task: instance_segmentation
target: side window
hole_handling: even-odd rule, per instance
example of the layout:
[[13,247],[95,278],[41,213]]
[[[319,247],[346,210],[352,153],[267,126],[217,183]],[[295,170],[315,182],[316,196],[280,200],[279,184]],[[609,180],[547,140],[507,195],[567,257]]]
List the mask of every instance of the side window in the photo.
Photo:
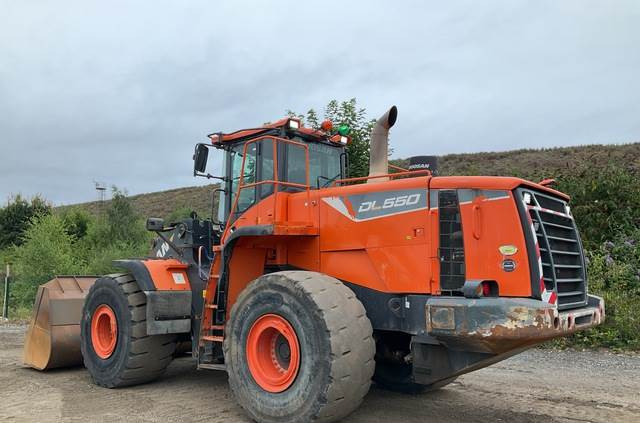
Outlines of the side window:
[[[275,180],[274,173],[274,166],[273,143],[273,139],[265,139],[260,142],[261,170],[260,168],[261,175],[260,180],[263,181]],[[260,199],[265,198],[274,193],[274,184],[270,183],[260,185]]]
[[[287,143],[286,146],[286,181],[289,182],[306,185],[307,184],[306,165],[306,157],[305,148],[301,146]],[[302,190],[302,188],[292,187],[287,187],[285,191],[297,191]]]
[[[247,156],[245,160],[244,167],[243,184],[251,184],[256,182],[257,168],[257,147],[256,143],[250,143],[247,149]],[[243,158],[243,147],[241,144],[238,149],[233,151],[233,173],[232,188],[233,202],[238,192],[238,188],[240,181],[240,174],[242,170]],[[253,205],[256,201],[256,187],[243,188],[240,192],[236,212],[236,216],[243,212]]]

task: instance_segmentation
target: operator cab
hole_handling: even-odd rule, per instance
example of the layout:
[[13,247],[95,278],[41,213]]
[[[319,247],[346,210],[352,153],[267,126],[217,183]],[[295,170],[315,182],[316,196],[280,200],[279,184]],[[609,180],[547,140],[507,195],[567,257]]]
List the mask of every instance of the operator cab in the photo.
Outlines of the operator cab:
[[[336,131],[330,121],[323,122],[320,129],[304,128],[300,120],[293,118],[285,118],[274,123],[265,125],[260,128],[246,129],[227,134],[221,133],[209,134],[212,144],[197,144],[194,156],[194,176],[221,179],[223,188],[216,189],[213,194],[220,193],[217,221],[222,229],[227,222],[232,222],[258,202],[274,194],[276,190],[283,192],[298,192],[310,189],[319,189],[329,186],[333,182],[347,177],[347,159],[346,147],[351,140],[348,136],[349,128],[342,124]],[[223,177],[213,176],[206,173],[208,149],[212,146],[223,151]]]

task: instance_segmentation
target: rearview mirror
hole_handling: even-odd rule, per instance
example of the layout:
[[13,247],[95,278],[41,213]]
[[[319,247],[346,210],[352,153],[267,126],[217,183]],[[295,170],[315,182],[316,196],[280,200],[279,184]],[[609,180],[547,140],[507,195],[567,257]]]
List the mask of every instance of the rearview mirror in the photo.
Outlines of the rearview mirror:
[[199,173],[204,173],[206,169],[207,162],[208,156],[208,148],[203,144],[197,144],[196,147],[193,158],[194,162],[194,176]]

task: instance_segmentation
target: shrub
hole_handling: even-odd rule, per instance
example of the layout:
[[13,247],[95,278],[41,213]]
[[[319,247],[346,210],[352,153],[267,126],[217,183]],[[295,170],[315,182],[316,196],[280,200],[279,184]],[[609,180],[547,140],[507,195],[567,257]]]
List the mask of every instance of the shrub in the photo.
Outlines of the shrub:
[[590,330],[578,333],[571,337],[560,341],[559,346],[605,347],[617,349],[640,349],[640,229],[635,229],[631,234],[627,235],[622,234],[611,241],[606,241],[598,248],[588,253],[588,270],[589,292],[604,297],[606,308],[606,319],[605,324]]
[[10,199],[7,205],[0,209],[0,250],[13,246],[20,245],[23,241],[23,236],[33,219],[39,216],[51,213],[51,207],[45,200],[38,196],[33,197],[29,202],[18,194]]
[[76,240],[80,239],[86,236],[88,228],[93,219],[89,213],[82,209],[75,207],[76,208],[65,209],[60,215],[64,224],[66,232]]
[[15,249],[14,253],[16,281],[11,292],[12,299],[21,305],[27,305],[32,302],[38,286],[58,274],[77,274],[82,272],[83,266],[74,253],[74,238],[67,233],[63,221],[59,216],[50,214],[36,217],[25,233],[23,244]]
[[148,243],[136,243],[119,241],[105,247],[92,251],[90,256],[87,259],[87,263],[84,270],[85,274],[98,275],[102,275],[122,271],[112,265],[114,260],[147,256],[151,247]]
[[151,234],[145,230],[142,221],[131,205],[130,199],[122,192],[114,188],[114,198],[106,212],[104,218],[95,219],[82,210],[68,210],[60,214],[41,214],[31,220],[24,234],[24,241],[21,245],[0,250],[0,257],[3,263],[10,261],[14,262],[14,281],[10,303],[12,307],[30,306],[34,297],[38,286],[56,275],[65,274],[94,274],[99,275],[116,271],[112,264],[113,260],[118,259],[144,256],[148,254]]
[[94,250],[107,249],[111,249],[113,245],[123,245],[127,244],[140,245],[146,245],[151,237],[150,233],[146,231],[141,217],[135,210],[130,200],[125,193],[113,186],[113,198],[110,203],[105,216],[96,220],[89,225],[86,238],[87,244],[87,248]]
[[174,209],[165,219],[166,224],[177,222],[190,217],[193,209],[185,204]]
[[572,211],[580,229],[583,240],[587,249],[597,248],[597,246],[622,234],[630,233],[640,226],[640,176],[632,170],[612,164],[595,173],[592,168],[575,169],[558,178],[558,189],[570,195]]

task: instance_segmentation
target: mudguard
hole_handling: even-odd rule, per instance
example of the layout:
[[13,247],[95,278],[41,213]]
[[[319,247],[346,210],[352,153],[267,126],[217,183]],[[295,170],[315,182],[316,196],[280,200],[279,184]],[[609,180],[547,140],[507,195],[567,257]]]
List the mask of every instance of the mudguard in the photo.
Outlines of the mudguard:
[[175,333],[187,333],[191,331],[191,317],[192,295],[191,285],[187,273],[188,265],[175,259],[133,259],[129,260],[117,260],[113,262],[115,266],[123,268],[133,275],[147,299],[147,334],[152,335]]

